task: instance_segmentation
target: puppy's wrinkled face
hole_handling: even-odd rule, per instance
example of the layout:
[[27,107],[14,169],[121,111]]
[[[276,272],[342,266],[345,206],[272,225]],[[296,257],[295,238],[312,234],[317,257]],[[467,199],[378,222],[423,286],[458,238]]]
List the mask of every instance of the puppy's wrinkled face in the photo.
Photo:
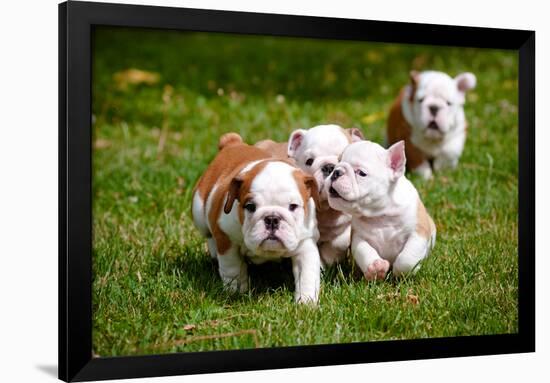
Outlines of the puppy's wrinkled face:
[[437,141],[442,139],[456,126],[457,118],[462,118],[466,92],[476,86],[476,77],[471,73],[463,73],[453,78],[442,72],[428,71],[419,73],[412,71],[411,76],[411,83],[407,89],[407,98],[410,103],[411,121],[413,132],[422,136],[427,139]]
[[234,200],[238,199],[238,211],[244,243],[247,249],[256,255],[279,253],[283,256],[295,251],[303,237],[305,222],[314,207],[309,201],[317,198],[317,189],[313,179],[285,162],[277,161],[265,161],[257,164],[245,173],[238,176],[232,181],[225,211],[227,213],[231,210]]
[[316,180],[321,201],[326,201],[328,196],[327,192],[324,188],[324,181],[331,173],[338,161],[339,157],[347,146],[352,142],[362,140],[363,136],[359,129],[355,128],[348,129],[344,129],[337,125],[320,125],[307,130],[299,129],[291,133],[288,145],[288,156],[295,160],[298,167],[308,174],[313,176]]
[[339,163],[338,163],[330,177],[325,180],[325,187],[328,191],[329,198],[328,202],[332,208],[354,215],[361,215],[369,211],[375,211],[382,208],[393,184],[405,173],[405,163],[404,142],[400,141],[387,150],[375,143],[368,141],[363,141],[352,144],[346,148]]

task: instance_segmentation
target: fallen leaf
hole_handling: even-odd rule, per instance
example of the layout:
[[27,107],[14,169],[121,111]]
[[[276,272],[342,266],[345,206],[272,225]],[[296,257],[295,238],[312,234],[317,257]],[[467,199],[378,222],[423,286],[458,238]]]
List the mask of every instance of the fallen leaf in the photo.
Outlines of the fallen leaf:
[[415,295],[411,294],[408,294],[407,297],[407,299],[410,303],[415,305],[419,304],[419,297]]
[[195,329],[196,327],[196,325],[192,324],[187,324],[183,326],[183,329],[186,331],[191,331]]

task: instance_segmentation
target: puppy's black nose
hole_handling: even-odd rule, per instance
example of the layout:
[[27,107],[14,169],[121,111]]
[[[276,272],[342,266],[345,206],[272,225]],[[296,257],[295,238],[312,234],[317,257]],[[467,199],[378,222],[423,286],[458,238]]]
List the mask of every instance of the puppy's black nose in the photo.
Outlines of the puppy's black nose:
[[341,175],[342,177],[342,174],[340,170],[335,170],[332,172],[331,179],[333,181],[340,177]]
[[265,217],[264,216],[264,221],[266,229],[273,231],[279,228],[280,218],[280,217],[274,215],[270,215]]
[[321,169],[322,172],[324,177],[326,178],[327,177],[331,174],[334,169],[335,165],[333,164],[325,164]]
[[436,116],[437,113],[439,109],[440,108],[436,105],[430,105],[429,107],[430,113],[433,115],[431,116]]

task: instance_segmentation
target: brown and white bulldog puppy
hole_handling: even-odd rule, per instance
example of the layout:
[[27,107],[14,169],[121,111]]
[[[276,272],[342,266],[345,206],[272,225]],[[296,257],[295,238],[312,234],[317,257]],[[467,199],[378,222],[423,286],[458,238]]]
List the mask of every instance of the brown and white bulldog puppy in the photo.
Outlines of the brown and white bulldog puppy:
[[408,169],[420,174],[424,179],[432,178],[434,172],[446,168],[456,168],[465,144],[467,125],[464,112],[465,95],[467,91],[474,88],[476,84],[476,76],[471,73],[463,73],[453,78],[443,72],[431,71],[418,72],[412,71],[410,75],[410,84],[403,89],[391,108],[387,128],[387,142],[391,145],[401,140],[405,141],[405,146]]
[[363,134],[358,128],[344,129],[337,125],[319,125],[307,130],[299,129],[291,133],[288,143],[287,153],[289,157],[294,159],[297,167],[315,178],[319,191],[320,202],[317,212],[317,221],[320,234],[319,245],[321,258],[324,264],[329,266],[340,261],[346,256],[351,240],[351,218],[348,214],[332,209],[328,203],[328,191],[324,186],[326,178],[331,174],[334,167],[339,161],[339,157],[347,146],[353,142],[364,140]]
[[233,291],[245,292],[248,288],[248,279],[246,258],[254,264],[289,257],[292,261],[295,284],[295,301],[306,303],[317,303],[320,285],[320,258],[316,243],[319,237],[315,212],[315,204],[318,199],[317,186],[314,179],[288,163],[274,158],[263,150],[243,143],[239,135],[235,133],[229,133],[221,137],[219,145],[220,151],[199,180],[194,190],[192,212],[195,225],[206,238],[210,255],[218,260],[220,275],[226,287]]
[[341,162],[337,165],[329,178],[325,182],[325,188],[329,190],[329,203],[332,208],[351,214],[353,235],[351,249],[354,258],[367,280],[384,279],[391,265],[395,276],[417,271],[421,262],[429,253],[435,244],[436,230],[433,220],[428,214],[414,186],[405,176],[405,150],[403,140],[386,149],[374,142],[364,141],[349,145],[342,155]]

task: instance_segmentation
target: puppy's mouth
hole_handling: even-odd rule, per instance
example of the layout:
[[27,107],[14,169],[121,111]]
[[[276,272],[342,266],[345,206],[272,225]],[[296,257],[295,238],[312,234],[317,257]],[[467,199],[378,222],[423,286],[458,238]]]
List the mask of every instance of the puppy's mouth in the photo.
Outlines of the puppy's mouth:
[[329,190],[329,193],[330,197],[337,199],[340,199],[344,201],[349,202],[349,201],[341,196],[333,186],[331,186]]
[[270,241],[271,242],[278,242],[282,244],[282,240],[276,235],[273,233],[271,233],[263,239],[261,243],[262,245],[266,242]]
[[339,194],[334,188],[334,187],[331,186],[329,190],[329,193],[331,197],[336,198],[342,198]]
[[425,138],[434,141],[438,141],[442,140],[444,136],[444,132],[442,131],[440,126],[438,125],[436,121],[431,121],[427,126],[424,132],[424,134]]
[[435,121],[431,121],[427,126],[428,129],[431,130],[438,131],[440,130],[439,126]]
[[269,253],[273,252],[278,253],[284,252],[286,251],[286,247],[284,243],[279,237],[272,233],[271,233],[261,241],[260,246],[263,252],[267,252]]

